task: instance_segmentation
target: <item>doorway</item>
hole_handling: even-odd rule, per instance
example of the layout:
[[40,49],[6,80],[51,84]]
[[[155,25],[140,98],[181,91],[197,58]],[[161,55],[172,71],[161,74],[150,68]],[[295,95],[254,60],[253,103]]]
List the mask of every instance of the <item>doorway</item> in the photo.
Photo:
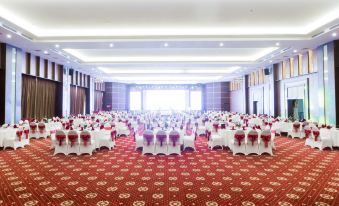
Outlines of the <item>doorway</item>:
[[292,119],[294,121],[299,121],[304,119],[304,100],[302,99],[288,99],[287,102],[288,118]]
[[258,101],[253,101],[253,114],[258,115]]

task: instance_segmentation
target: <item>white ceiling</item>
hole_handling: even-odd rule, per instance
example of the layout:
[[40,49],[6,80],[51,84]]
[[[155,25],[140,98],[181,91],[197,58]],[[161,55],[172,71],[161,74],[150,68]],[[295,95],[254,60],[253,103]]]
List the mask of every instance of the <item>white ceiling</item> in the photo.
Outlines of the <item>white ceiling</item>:
[[[6,42],[38,55],[43,55],[53,61],[80,69],[105,81],[113,81],[141,83],[159,82],[156,77],[163,82],[183,82],[198,83],[214,81],[225,81],[249,72],[253,69],[265,66],[335,39],[339,37],[339,0],[211,0],[207,1],[201,0],[95,0],[60,0],[56,1],[46,0],[0,0],[0,21],[3,25],[0,29],[0,41]],[[200,70],[211,71],[206,74],[202,74]],[[11,34],[13,38],[6,38],[6,34]],[[168,76],[168,81],[159,75]],[[196,81],[188,78],[190,76],[195,77]],[[192,74],[188,71],[200,71]],[[336,31],[337,36],[331,36]],[[142,71],[148,71],[147,76]],[[44,54],[45,49],[49,54]],[[164,75],[164,70],[169,73]]]

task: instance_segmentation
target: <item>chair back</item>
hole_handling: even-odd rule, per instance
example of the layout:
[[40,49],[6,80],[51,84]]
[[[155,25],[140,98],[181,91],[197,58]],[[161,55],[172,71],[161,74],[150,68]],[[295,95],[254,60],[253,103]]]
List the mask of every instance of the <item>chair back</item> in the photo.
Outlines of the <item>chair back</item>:
[[264,143],[265,147],[268,147],[268,144],[271,140],[271,134],[270,130],[264,130],[261,134],[261,139]]
[[84,143],[84,146],[88,146],[86,145],[91,144],[91,133],[89,131],[85,130],[81,132],[80,135],[80,139],[81,143]]
[[312,130],[310,126],[306,125],[304,128],[305,137],[308,138],[309,138],[311,133],[312,133]]
[[255,130],[250,130],[247,136],[248,140],[251,141],[253,147],[254,143],[258,140],[258,132]]
[[16,136],[17,140],[21,142],[23,133],[23,128],[19,128],[16,132]]
[[315,128],[312,128],[312,132],[314,137],[314,141],[318,141],[318,137],[320,136],[320,132],[318,128],[317,127],[313,127]]
[[146,142],[147,146],[149,146],[152,142],[153,144],[154,139],[154,135],[152,130],[146,130],[143,134],[143,138],[144,146]]
[[300,123],[298,122],[294,122],[293,125],[293,131],[298,132],[300,128]]
[[35,133],[37,128],[37,124],[34,122],[32,122],[29,124],[31,132],[34,133]]
[[78,141],[78,133],[76,131],[72,130],[71,129],[68,133],[68,139],[71,144],[71,147],[75,145],[74,144]]
[[179,141],[180,137],[180,133],[178,131],[172,130],[174,131],[171,131],[169,135],[169,140],[171,144],[172,142],[173,147],[175,147]]
[[65,132],[61,130],[57,130],[56,133],[56,140],[59,141],[59,146],[61,146],[63,142],[67,141],[66,140],[66,136]]
[[243,143],[245,139],[245,132],[242,130],[237,130],[234,135],[234,138],[237,142],[239,147],[240,145],[241,147],[241,143]]
[[41,122],[39,123],[38,124],[38,128],[40,133],[46,132],[45,131],[45,127],[46,129],[45,123]]
[[144,132],[145,128],[144,124],[140,123],[138,126],[138,128],[137,132],[139,136],[142,136]]
[[167,135],[165,131],[161,130],[159,130],[156,134],[156,139],[157,143],[160,143],[160,146],[164,146],[163,145],[166,141]]

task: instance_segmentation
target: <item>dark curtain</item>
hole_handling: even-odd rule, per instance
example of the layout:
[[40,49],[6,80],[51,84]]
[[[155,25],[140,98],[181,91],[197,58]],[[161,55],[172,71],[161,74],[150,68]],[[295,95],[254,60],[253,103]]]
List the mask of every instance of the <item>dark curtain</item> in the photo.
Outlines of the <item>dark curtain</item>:
[[22,79],[22,117],[25,118],[35,118],[36,110],[36,86],[37,88],[36,78],[28,76],[23,76]]
[[70,89],[70,114],[78,114],[76,110],[77,106],[77,100],[76,102],[77,98],[76,91],[77,87],[75,86],[71,86]]
[[42,79],[38,79],[37,82],[37,87],[36,92],[37,90],[36,105],[36,118],[40,119],[45,117],[49,118],[55,116],[56,104],[55,106],[56,100],[57,86],[55,82],[47,80]]
[[77,114],[85,114],[85,110],[86,98],[86,89],[81,87],[78,87],[77,90],[77,105],[78,109]]
[[38,119],[55,117],[56,107],[56,103],[57,83],[49,80],[39,79],[39,78],[23,75],[22,82],[22,118],[34,118]]
[[100,111],[102,110],[103,102],[103,92],[99,91],[95,91],[94,102],[94,110],[96,111]]
[[70,114],[75,115],[79,114],[83,114],[85,113],[86,95],[86,89],[81,87],[71,86],[70,91]]

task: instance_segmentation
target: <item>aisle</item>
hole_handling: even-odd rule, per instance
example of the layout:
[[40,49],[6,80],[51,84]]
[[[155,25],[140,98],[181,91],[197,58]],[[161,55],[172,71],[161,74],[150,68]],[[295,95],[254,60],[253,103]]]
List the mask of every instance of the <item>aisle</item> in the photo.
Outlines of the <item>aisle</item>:
[[206,139],[201,137],[196,143],[197,152],[184,152],[182,156],[142,156],[140,151],[134,151],[134,143],[132,138],[118,138],[116,147],[113,151],[102,150],[91,156],[66,156],[62,155],[52,156],[52,152],[49,148],[51,140],[33,140],[30,146],[16,151],[10,150],[0,151],[0,205],[100,205],[131,205],[135,206],[150,205],[169,205],[173,206],[186,205],[205,205],[209,206],[228,205],[339,205],[339,150],[331,151],[327,150],[322,152],[304,146],[304,141],[299,139],[277,138],[277,150],[274,156],[234,156],[227,150],[216,150],[210,151],[207,147]]

